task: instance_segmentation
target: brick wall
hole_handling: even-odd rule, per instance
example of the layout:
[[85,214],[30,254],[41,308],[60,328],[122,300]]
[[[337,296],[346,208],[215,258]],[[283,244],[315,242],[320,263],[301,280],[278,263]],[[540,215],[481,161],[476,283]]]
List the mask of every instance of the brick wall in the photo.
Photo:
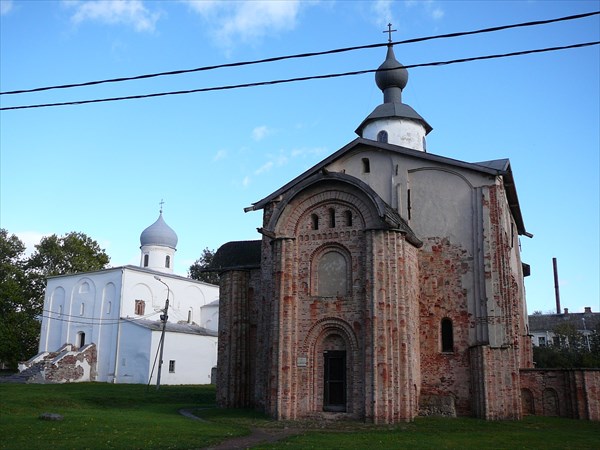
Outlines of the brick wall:
[[521,387],[523,394],[522,410],[524,414],[567,417],[577,419],[600,421],[600,369],[523,369],[520,371]]

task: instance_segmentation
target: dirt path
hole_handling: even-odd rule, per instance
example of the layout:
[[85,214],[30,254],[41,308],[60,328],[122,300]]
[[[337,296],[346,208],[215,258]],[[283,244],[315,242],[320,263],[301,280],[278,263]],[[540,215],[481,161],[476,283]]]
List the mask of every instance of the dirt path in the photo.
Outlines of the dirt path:
[[[248,449],[263,443],[270,443],[275,442],[293,435],[301,434],[302,430],[294,428],[279,428],[275,429],[251,428],[251,432],[249,435],[232,438],[210,447],[205,447],[204,450],[227,450]],[[188,418],[204,422],[210,422],[193,414],[192,410],[182,409],[178,413]]]

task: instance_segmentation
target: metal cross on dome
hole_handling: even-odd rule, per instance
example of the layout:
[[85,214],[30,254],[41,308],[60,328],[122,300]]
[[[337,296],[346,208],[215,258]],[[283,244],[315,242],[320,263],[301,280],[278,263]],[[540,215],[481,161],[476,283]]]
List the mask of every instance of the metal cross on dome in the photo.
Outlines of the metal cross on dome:
[[392,24],[390,23],[388,23],[388,30],[383,31],[383,33],[388,33],[388,43],[392,44],[392,32],[396,32],[397,31],[396,29],[392,29]]
[[159,201],[160,209],[160,213],[161,215],[163,211],[163,207],[164,201],[162,198],[160,202]]

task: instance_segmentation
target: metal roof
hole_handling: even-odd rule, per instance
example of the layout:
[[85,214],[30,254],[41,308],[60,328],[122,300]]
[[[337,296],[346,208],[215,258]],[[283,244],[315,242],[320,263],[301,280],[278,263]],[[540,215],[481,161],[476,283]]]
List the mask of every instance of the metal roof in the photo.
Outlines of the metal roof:
[[[184,323],[177,323],[167,322],[165,330],[169,332],[206,336],[218,337],[218,333],[216,332],[194,324]],[[163,327],[163,321],[152,321],[143,319],[137,320],[133,320],[126,318],[121,318],[129,323],[154,331],[162,331]]]
[[263,209],[265,205],[282,195],[294,186],[309,177],[321,171],[328,165],[345,155],[353,151],[357,151],[363,146],[390,152],[421,160],[430,161],[490,175],[503,177],[509,205],[519,233],[531,237],[533,236],[526,231],[521,213],[509,159],[494,160],[476,163],[470,163],[396,145],[371,140],[359,137],[338,150],[266,197],[256,202],[244,209],[246,212]]

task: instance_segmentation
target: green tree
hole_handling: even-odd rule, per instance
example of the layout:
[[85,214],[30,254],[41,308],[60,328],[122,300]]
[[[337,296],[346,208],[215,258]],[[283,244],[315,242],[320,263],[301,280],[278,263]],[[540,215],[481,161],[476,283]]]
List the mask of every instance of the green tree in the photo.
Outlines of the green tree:
[[106,268],[110,260],[109,256],[100,247],[98,243],[83,233],[77,232],[71,232],[61,237],[53,235],[42,238],[35,251],[30,257],[26,265],[27,274],[30,281],[32,302],[43,302],[46,277],[51,276],[94,271]]
[[98,243],[82,233],[72,232],[60,237],[53,235],[42,239],[31,256],[27,259],[24,253],[25,245],[15,236],[2,229],[0,233],[0,312],[2,316],[0,323],[0,359],[14,369],[19,361],[28,359],[37,353],[46,279],[49,276],[105,269],[110,259],[103,249],[99,247]]
[[219,278],[218,273],[214,272],[207,272],[203,270],[207,268],[211,265],[215,254],[214,250],[210,250],[206,247],[199,258],[190,267],[188,272],[188,276],[193,279],[213,284],[219,284]]
[[0,228],[0,360],[11,369],[16,369],[18,361],[27,359],[37,352],[40,324],[38,317],[41,311],[41,304],[31,304],[29,284],[25,269],[26,262],[25,253],[25,244],[14,235],[9,235],[8,231]]
[[589,341],[590,345],[588,347],[588,338],[578,331],[576,325],[570,322],[566,322],[555,327],[553,331],[555,338],[555,343],[547,346],[534,346],[533,351],[533,358],[537,368],[600,368],[600,340],[599,336],[600,330],[600,325],[593,331],[589,337]]

